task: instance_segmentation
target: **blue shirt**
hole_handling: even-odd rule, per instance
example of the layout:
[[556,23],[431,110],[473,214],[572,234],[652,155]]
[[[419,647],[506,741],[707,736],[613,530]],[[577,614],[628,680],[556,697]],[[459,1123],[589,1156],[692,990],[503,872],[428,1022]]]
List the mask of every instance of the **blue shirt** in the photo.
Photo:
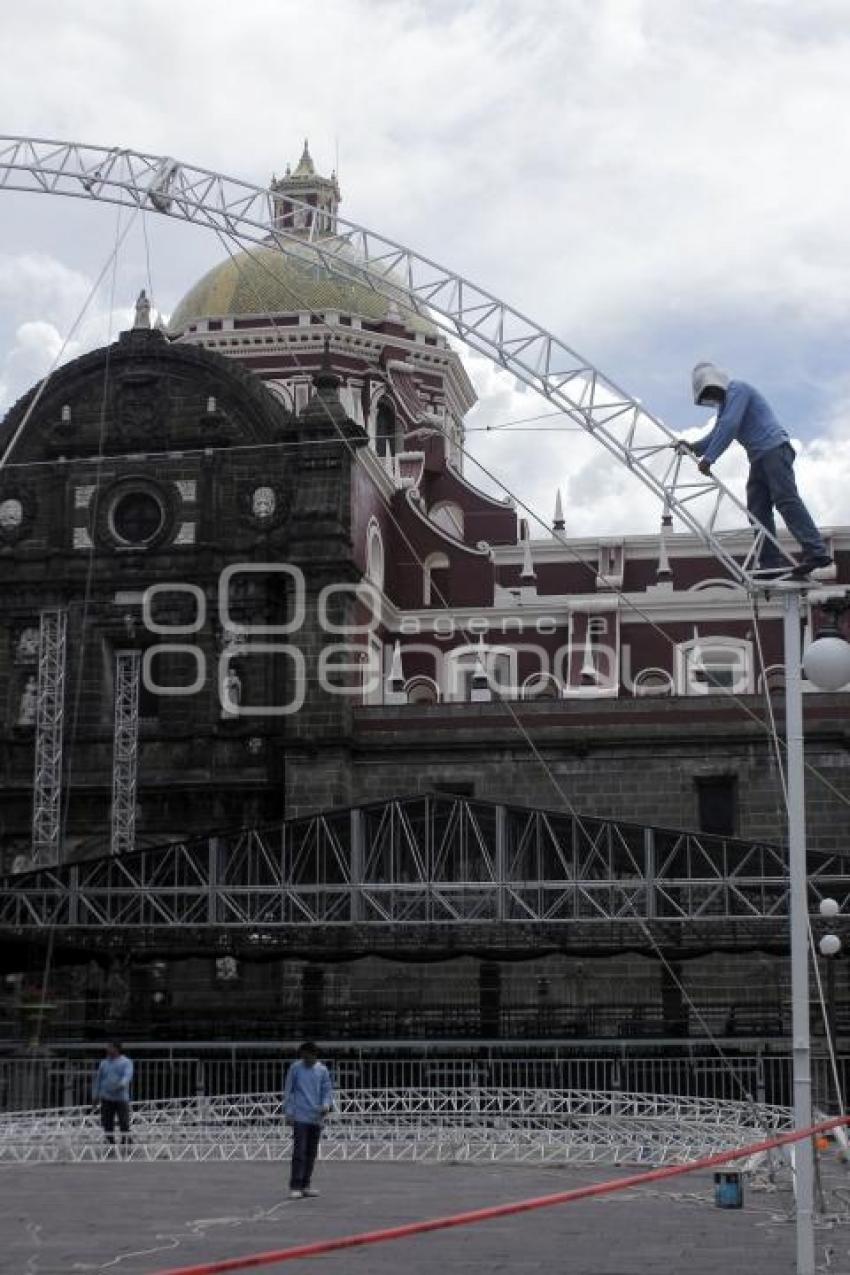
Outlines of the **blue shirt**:
[[299,1123],[321,1124],[323,1117],[322,1108],[333,1106],[333,1088],[329,1071],[324,1064],[317,1062],[310,1068],[299,1060],[291,1065],[287,1073],[284,1090],[284,1109],[286,1116]]
[[725,402],[711,431],[704,437],[691,444],[692,451],[712,464],[720,457],[733,440],[737,440],[746,450],[751,463],[775,448],[790,441],[787,432],[781,425],[764,397],[746,382],[732,380],[727,389]]
[[103,1099],[110,1101],[129,1102],[129,1090],[133,1075],[133,1062],[123,1054],[115,1058],[104,1058],[101,1062],[95,1077],[93,1096],[95,1101]]

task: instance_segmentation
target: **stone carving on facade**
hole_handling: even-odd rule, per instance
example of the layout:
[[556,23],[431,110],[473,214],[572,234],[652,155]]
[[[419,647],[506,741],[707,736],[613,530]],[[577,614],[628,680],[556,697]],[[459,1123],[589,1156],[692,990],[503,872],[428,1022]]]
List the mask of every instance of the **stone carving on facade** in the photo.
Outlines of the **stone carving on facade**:
[[35,725],[37,713],[37,681],[35,675],[30,675],[27,680],[22,692],[18,711],[17,724],[21,726],[31,726]]
[[132,373],[125,373],[117,379],[115,391],[115,409],[118,422],[121,445],[131,446],[135,443],[142,443],[148,446],[167,443],[167,430],[169,414],[169,397],[167,380],[146,370]]
[[253,483],[245,483],[240,486],[238,497],[242,519],[257,529],[267,530],[280,524],[285,516],[286,510],[286,499],[279,485],[268,483],[257,485]]
[[278,502],[273,488],[269,486],[260,486],[252,492],[251,504],[252,512],[258,520],[266,521],[273,517]]
[[151,305],[145,290],[143,288],[137,299],[135,306],[134,329],[151,329]]
[[4,485],[0,493],[0,543],[16,543],[27,535],[31,527],[35,513],[34,500],[29,490],[23,487]]
[[38,626],[28,626],[23,628],[17,638],[15,646],[15,662],[19,664],[26,664],[33,663],[37,660],[39,648],[40,635]]
[[230,666],[222,681],[221,700],[221,718],[227,720],[239,718],[238,710],[242,701],[242,681],[235,669]]
[[8,497],[0,502],[0,527],[7,531],[17,531],[23,520],[24,513],[21,501],[15,497]]

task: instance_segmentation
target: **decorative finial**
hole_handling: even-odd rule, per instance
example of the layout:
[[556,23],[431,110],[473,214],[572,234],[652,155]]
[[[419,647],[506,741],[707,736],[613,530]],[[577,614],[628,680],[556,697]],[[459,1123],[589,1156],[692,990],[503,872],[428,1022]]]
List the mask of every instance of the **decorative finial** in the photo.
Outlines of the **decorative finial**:
[[401,691],[404,687],[404,678],[400,643],[397,639],[394,645],[389,679],[390,685],[390,689],[394,691]]
[[523,558],[520,576],[522,582],[533,581],[537,578],[534,566],[530,539],[527,534],[522,541],[523,549]]
[[151,325],[150,317],[151,307],[149,299],[147,298],[146,291],[142,289],[137,299],[135,306],[135,317],[133,325],[134,329],[150,329]]
[[667,539],[672,530],[672,516],[670,510],[669,503],[665,500],[663,508],[659,540],[659,554],[656,577],[659,582],[667,583],[672,582],[673,576],[669,556]]
[[553,524],[553,530],[557,532],[564,532],[565,526],[561,489],[559,487],[556,492],[554,517]]
[[309,151],[308,140],[309,139],[305,138],[303,151],[294,174],[296,177],[311,176],[315,174],[315,169],[313,161]]

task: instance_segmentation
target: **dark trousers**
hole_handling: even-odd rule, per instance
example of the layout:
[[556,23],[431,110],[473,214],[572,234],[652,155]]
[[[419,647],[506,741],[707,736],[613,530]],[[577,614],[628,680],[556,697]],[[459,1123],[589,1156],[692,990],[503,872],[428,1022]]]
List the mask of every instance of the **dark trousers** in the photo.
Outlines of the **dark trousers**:
[[130,1102],[105,1099],[101,1099],[100,1106],[100,1120],[108,1143],[115,1145],[114,1130],[116,1119],[122,1136],[121,1141],[125,1145],[130,1144]]
[[[772,449],[751,463],[746,490],[747,508],[754,518],[775,536],[774,509],[779,512],[788,529],[800,545],[805,559],[829,556],[825,544],[798,492],[793,469],[795,453],[791,445],[786,443]],[[765,568],[787,565],[771,541],[765,541],[762,548],[760,565]]]
[[317,1155],[321,1134],[321,1125],[301,1122],[295,1122],[293,1126],[292,1160],[291,1164],[290,1190],[302,1190],[310,1186],[313,1171]]

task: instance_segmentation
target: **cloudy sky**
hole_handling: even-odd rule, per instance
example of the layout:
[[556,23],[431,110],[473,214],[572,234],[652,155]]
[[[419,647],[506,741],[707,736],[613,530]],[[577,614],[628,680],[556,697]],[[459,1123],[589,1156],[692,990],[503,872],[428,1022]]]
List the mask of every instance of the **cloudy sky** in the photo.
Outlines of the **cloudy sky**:
[[[89,0],[30,0],[4,9],[4,72],[0,86],[4,133],[83,140],[161,153],[259,182],[297,158],[305,135],[320,169],[339,163],[345,214],[459,270],[555,332],[676,427],[693,428],[705,419],[689,400],[689,368],[707,356],[762,387],[803,448],[798,470],[805,496],[824,524],[850,523],[850,129],[850,22],[844,0],[565,0],[239,0],[137,0],[131,5]],[[61,346],[115,239],[114,209],[6,192],[0,194],[0,413],[43,372]],[[469,420],[471,450],[548,519],[557,484],[564,490],[568,531],[636,531],[657,525],[654,500],[575,431],[482,428],[539,414],[546,406],[477,356],[468,361],[482,401]],[[223,254],[215,237],[152,216],[127,239],[114,281],[108,276],[67,353],[101,343],[121,324],[150,267],[155,304],[167,314],[190,284]],[[720,472],[742,483],[744,465],[730,453]]]

